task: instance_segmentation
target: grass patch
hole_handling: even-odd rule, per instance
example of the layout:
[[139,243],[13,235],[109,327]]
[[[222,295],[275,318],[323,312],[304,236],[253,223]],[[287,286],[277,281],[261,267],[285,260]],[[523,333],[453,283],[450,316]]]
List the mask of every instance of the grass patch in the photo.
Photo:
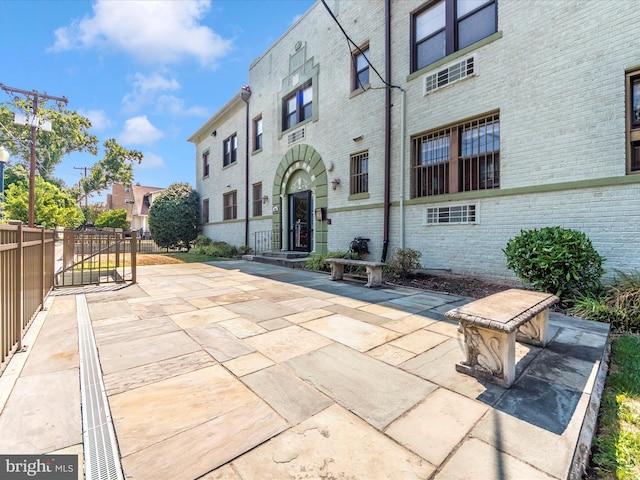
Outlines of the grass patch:
[[200,253],[186,252],[176,252],[178,253],[146,254],[137,254],[137,265],[142,266],[166,264],[179,263],[196,263],[216,261],[227,261],[232,259],[227,258],[211,256]]
[[602,395],[598,430],[593,442],[592,474],[589,478],[602,478],[624,480],[640,479],[640,337],[627,335],[619,337],[613,341],[609,375]]

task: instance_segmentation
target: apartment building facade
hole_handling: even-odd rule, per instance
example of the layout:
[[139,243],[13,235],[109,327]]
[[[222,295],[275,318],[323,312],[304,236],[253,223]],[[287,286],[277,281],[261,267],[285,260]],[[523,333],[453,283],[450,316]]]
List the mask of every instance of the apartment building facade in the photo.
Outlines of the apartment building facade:
[[607,272],[639,269],[640,215],[636,206],[640,194],[640,49],[633,33],[640,20],[636,0],[567,1],[501,0],[367,1],[329,0],[317,3],[249,68],[249,86],[240,91],[188,140],[196,145],[196,187],[201,199],[204,234],[217,240],[249,245],[264,232],[270,232],[272,249],[317,252],[346,250],[354,236],[369,237],[370,258],[386,259],[396,247],[420,250],[423,267],[502,280],[512,279],[502,251],[508,240],[524,229],[558,225],[584,231],[606,259]]

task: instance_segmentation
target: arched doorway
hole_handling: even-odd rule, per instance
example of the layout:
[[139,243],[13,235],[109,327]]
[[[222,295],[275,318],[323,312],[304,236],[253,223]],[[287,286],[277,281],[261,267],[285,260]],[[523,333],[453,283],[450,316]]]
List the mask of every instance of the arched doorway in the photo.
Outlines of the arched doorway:
[[326,253],[327,237],[326,221],[322,215],[315,215],[316,209],[327,209],[327,176],[325,167],[321,157],[313,147],[305,144],[301,144],[291,148],[282,159],[277,169],[273,186],[273,213],[272,217],[274,236],[274,249],[308,252]]

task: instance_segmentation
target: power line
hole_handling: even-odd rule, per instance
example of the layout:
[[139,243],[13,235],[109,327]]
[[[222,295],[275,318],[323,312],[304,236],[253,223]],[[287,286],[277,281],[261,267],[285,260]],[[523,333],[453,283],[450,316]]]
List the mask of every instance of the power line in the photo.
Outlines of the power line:
[[67,104],[69,100],[65,97],[60,97],[49,95],[45,93],[41,93],[35,90],[29,91],[4,85],[0,82],[0,86],[8,95],[22,95],[28,100],[32,100],[32,117],[28,118],[31,131],[30,156],[29,194],[29,214],[28,223],[29,227],[34,227],[35,219],[35,181],[36,159],[36,152],[35,148],[36,142],[36,131],[39,127],[38,108],[38,101],[45,103],[49,100],[54,100],[57,102]]

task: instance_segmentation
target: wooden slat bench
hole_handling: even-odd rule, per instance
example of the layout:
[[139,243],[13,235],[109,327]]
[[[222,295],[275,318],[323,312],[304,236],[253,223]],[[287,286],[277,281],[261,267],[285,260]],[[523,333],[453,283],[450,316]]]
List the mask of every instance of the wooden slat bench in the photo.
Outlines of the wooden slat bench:
[[387,264],[383,262],[350,259],[342,258],[328,258],[324,260],[331,266],[331,280],[339,280],[343,279],[344,269],[345,265],[361,266],[365,267],[368,281],[365,285],[367,287],[377,287],[382,285],[382,277],[383,267]]
[[451,310],[445,313],[446,318],[458,321],[464,337],[466,353],[466,360],[456,364],[456,371],[487,380],[507,388],[511,386],[515,379],[515,340],[543,347],[549,342],[549,331],[548,327],[549,307],[558,302],[559,298],[552,294],[516,289],[510,289],[481,299]]

